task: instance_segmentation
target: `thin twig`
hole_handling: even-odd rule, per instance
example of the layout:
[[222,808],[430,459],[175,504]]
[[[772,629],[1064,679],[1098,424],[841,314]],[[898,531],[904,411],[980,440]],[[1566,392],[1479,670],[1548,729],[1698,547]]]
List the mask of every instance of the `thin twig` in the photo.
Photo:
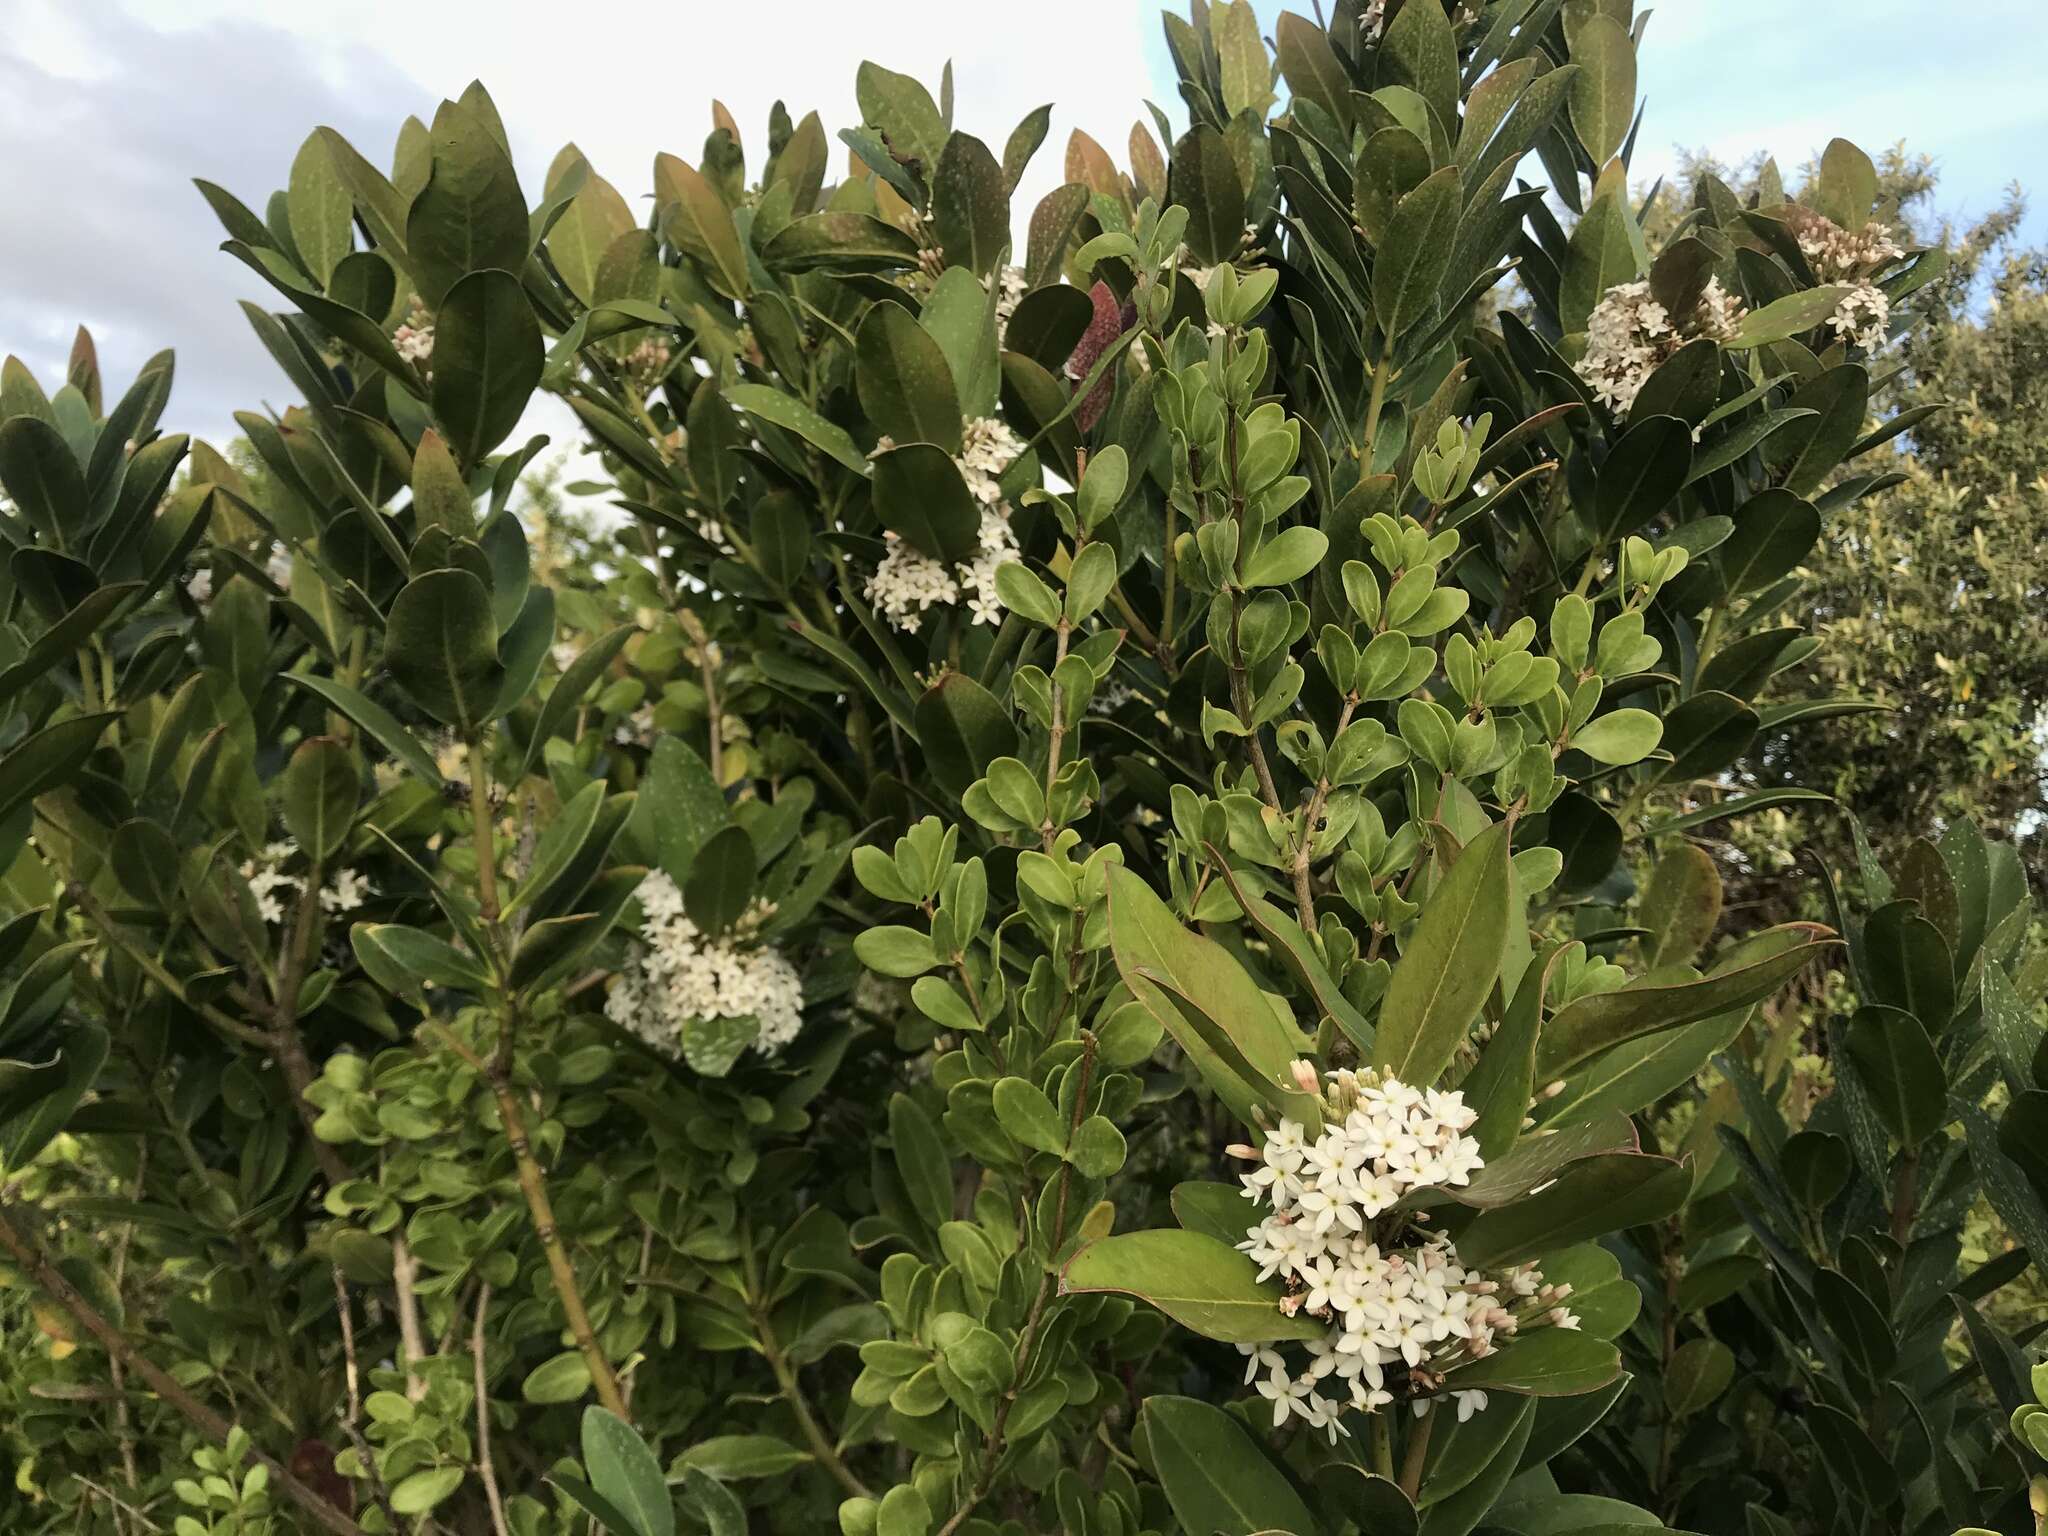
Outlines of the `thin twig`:
[[[132,1418],[125,1390],[125,1368],[118,1358],[109,1356],[110,1378],[114,1391],[116,1427],[125,1482],[132,1494],[139,1486]],[[111,1273],[111,1282],[116,1299],[122,1296],[127,1260],[134,1232],[133,1221],[123,1224],[118,1240]],[[140,1203],[145,1197],[145,1184],[148,1166],[148,1139],[143,1137],[139,1146],[134,1199]]]
[[594,1333],[574,1270],[559,1235],[543,1172],[530,1147],[522,1111],[509,1080],[497,1064],[488,1064],[450,1029],[431,1025],[432,1031],[488,1083],[496,1099],[505,1138],[514,1155],[517,1175],[572,1336],[586,1363],[601,1404],[623,1419],[630,1419],[629,1408],[621,1394],[615,1374]]
[[510,1536],[494,1466],[490,1435],[489,1408],[485,1363],[485,1328],[491,1293],[490,1282],[484,1281],[479,1292],[471,1337],[471,1347],[477,1426],[477,1465],[497,1536]]

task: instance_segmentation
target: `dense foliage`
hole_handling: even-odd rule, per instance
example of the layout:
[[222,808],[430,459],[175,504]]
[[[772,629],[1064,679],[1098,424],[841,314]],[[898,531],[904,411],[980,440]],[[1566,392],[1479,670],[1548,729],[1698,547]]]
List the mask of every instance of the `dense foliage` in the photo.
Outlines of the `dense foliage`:
[[[2027,1529],[2038,1420],[2022,1350],[1975,1309],[2048,1249],[2048,1089],[2022,865],[1962,819],[1820,886],[1828,921],[1745,926],[1695,835],[1823,797],[1797,784],[1745,791],[1788,740],[1863,703],[1818,689],[1803,560],[1893,478],[1877,450],[1921,422],[1890,359],[1946,258],[1913,244],[1867,155],[1836,140],[1796,199],[1702,175],[1681,199],[1639,207],[1628,190],[1639,24],[1617,3],[1342,4],[1329,24],[1198,2],[1166,25],[1190,127],[1134,128],[1126,168],[1081,134],[1014,256],[1012,194],[1047,130],[1036,112],[996,150],[953,124],[953,93],[864,63],[837,184],[820,120],[776,111],[753,156],[721,108],[697,163],[658,156],[649,220],[569,147],[530,206],[483,88],[402,126],[389,175],[321,129],[262,212],[202,181],[238,257],[289,303],[247,316],[302,403],[241,418],[243,462],[158,430],[171,361],[106,397],[88,342],[52,392],[10,359],[0,391],[7,561],[0,1128],[10,1530],[468,1532],[1235,1533]],[[567,400],[604,468],[616,516],[583,525],[520,498],[543,441],[506,446],[540,391]],[[1982,1199],[2026,1246],[1971,1269],[1957,1231]],[[1828,1026],[1808,1043],[1767,1005],[1821,966]]]

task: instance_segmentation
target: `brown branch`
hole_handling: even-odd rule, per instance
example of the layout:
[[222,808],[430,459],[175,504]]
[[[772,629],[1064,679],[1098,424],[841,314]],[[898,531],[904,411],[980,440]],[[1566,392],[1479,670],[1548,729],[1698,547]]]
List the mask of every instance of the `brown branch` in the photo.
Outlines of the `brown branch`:
[[417,1403],[424,1398],[429,1384],[417,1368],[427,1355],[421,1328],[415,1287],[416,1263],[402,1234],[396,1231],[392,1234],[394,1299],[400,1331],[402,1367],[406,1380],[406,1397]]
[[501,1064],[488,1064],[448,1028],[435,1026],[433,1031],[489,1084],[496,1100],[505,1137],[513,1153],[517,1176],[571,1333],[585,1361],[601,1404],[622,1419],[630,1421],[630,1411],[622,1396],[615,1375],[597,1339],[571,1262],[559,1234],[547,1189],[545,1175],[531,1149],[522,1112],[509,1079]]
[[1413,1503],[1417,1499],[1435,1420],[1441,1408],[1432,1406],[1419,1420],[1410,1435],[1405,1450],[1398,1485]]
[[[59,1272],[38,1243],[15,1226],[4,1207],[0,1207],[0,1243],[33,1283],[74,1318],[127,1371],[139,1379],[223,1449],[234,1426],[142,1354]],[[245,1464],[266,1466],[273,1483],[317,1524],[338,1536],[365,1536],[357,1524],[284,1465],[252,1444],[244,1455]]]
[[759,1344],[785,1400],[789,1403],[803,1436],[821,1465],[854,1497],[871,1498],[872,1492],[844,1461],[812,1411],[802,1391],[794,1369],[780,1345],[769,1317],[768,1298],[761,1291],[754,1260],[751,1230],[743,1233],[743,1276]]
[[485,1328],[491,1293],[490,1282],[484,1281],[480,1289],[470,1342],[473,1367],[473,1380],[477,1425],[477,1467],[485,1492],[496,1536],[511,1536],[495,1472],[490,1436],[489,1405],[485,1365]]

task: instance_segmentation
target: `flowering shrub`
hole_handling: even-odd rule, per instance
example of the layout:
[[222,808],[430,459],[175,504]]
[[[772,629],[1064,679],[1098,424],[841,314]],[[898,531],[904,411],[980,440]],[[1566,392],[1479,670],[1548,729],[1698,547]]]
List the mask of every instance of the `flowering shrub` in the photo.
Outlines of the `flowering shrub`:
[[[2010,1515],[2033,1451],[1943,1360],[1928,1298],[1981,1296],[2028,1261],[1958,1274],[1954,1232],[1980,1187],[2023,1232],[2046,1183],[2017,866],[1956,828],[1858,916],[1753,929],[1725,913],[1701,830],[1814,795],[1791,785],[1732,796],[1725,776],[1847,700],[1779,699],[1811,655],[1797,570],[1827,519],[1884,484],[1886,346],[1942,256],[1896,247],[1868,158],[1838,140],[1796,202],[1703,180],[1653,263],[1627,185],[1637,39],[1625,5],[1341,5],[1328,25],[1283,14],[1270,50],[1244,0],[1166,20],[1189,126],[1134,129],[1125,169],[1083,134],[1017,240],[1010,198],[1047,132],[1038,112],[994,149],[953,122],[953,92],[863,63],[837,184],[821,120],[776,108],[754,152],[721,107],[697,164],[659,155],[648,219],[570,147],[529,205],[482,87],[401,128],[389,173],[320,129],[265,214],[202,182],[235,255],[287,301],[247,317],[302,403],[243,417],[240,460],[156,431],[168,360],[107,410],[88,346],[54,395],[9,364],[0,445],[9,530],[0,1099],[12,1526],[365,1531],[1007,1533],[1286,1532],[1905,1527]],[[1860,1006],[1820,1047],[1795,1134],[1769,1000],[1817,962],[1843,965]],[[506,447],[538,392],[573,411],[609,511],[584,525],[545,511],[535,441]],[[1736,1347],[1801,1407],[1734,1387]],[[2017,1346],[1972,1334],[1995,1388]]]

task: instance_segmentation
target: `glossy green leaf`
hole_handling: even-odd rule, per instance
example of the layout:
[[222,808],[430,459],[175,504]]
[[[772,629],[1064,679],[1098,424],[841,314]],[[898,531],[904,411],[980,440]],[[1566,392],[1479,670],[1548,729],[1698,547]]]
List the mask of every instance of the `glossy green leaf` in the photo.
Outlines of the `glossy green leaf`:
[[1111,1235],[1083,1246],[1068,1263],[1060,1281],[1063,1294],[1112,1292],[1134,1296],[1151,1304],[1183,1326],[1214,1340],[1236,1343],[1323,1337],[1328,1327],[1307,1316],[1290,1317],[1281,1311],[1278,1285],[1259,1282],[1255,1263],[1235,1248],[1201,1232],[1164,1228]]
[[1374,1064],[1382,1073],[1419,1087],[1433,1084],[1471,1028],[1498,975],[1509,919],[1509,826],[1494,824],[1467,845],[1440,883],[1433,889],[1393,971],[1376,1029]]

